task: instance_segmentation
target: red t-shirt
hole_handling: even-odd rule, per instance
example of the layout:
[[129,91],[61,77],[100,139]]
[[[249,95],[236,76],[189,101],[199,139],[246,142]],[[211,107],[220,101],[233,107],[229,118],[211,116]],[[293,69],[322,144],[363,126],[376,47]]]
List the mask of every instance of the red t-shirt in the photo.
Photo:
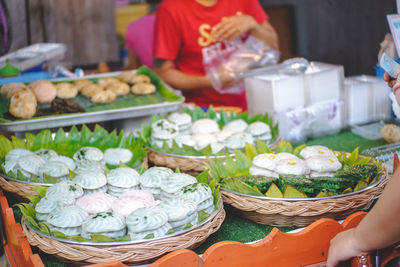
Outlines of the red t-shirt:
[[[235,15],[239,13],[250,15],[260,24],[269,18],[262,8],[258,0],[218,0],[213,6],[205,6],[199,3],[195,0],[165,0],[158,9],[155,30],[154,56],[158,58],[174,61],[177,69],[185,73],[193,75],[205,75],[205,71],[204,67],[218,59],[223,58],[237,49],[245,39],[246,37],[238,38],[232,41],[228,41],[218,42],[212,38],[211,33],[212,28],[221,21],[222,17],[227,17]],[[199,89],[201,90],[185,91],[183,93],[186,98],[187,102],[193,102],[201,106],[208,106],[211,104],[215,106],[238,106],[246,110],[247,104],[244,91],[242,94],[221,94],[213,89]]]

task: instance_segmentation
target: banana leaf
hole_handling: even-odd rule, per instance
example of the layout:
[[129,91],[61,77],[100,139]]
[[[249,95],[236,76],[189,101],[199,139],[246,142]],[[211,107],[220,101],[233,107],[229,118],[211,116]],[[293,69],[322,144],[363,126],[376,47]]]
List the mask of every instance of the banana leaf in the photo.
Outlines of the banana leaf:
[[[137,74],[144,74],[150,77],[151,81],[156,87],[156,93],[148,95],[139,95],[129,94],[117,97],[116,101],[106,104],[95,104],[89,98],[79,94],[74,98],[69,100],[81,106],[88,112],[103,111],[117,109],[136,107],[154,104],[160,104],[166,102],[175,102],[182,101],[184,98],[169,90],[164,84],[160,77],[159,77],[150,69],[144,66],[137,70]],[[0,123],[16,121],[22,121],[14,117],[8,113],[9,107],[9,100],[2,95],[0,95]],[[60,115],[54,115],[35,117],[23,120],[24,121],[34,120],[40,118],[57,117],[69,114],[62,114]],[[49,104],[39,104],[37,109],[47,108]],[[90,80],[96,81],[98,78]]]
[[[233,113],[228,114],[223,110],[216,112],[211,105],[205,113],[199,106],[192,110],[186,107],[181,111],[191,116],[193,122],[198,120],[207,118],[215,120],[221,128],[228,123],[234,120],[242,119],[249,124],[258,121],[263,122],[270,126],[271,130],[272,140],[274,141],[278,138],[279,132],[278,126],[268,114],[263,115],[249,116],[248,112],[244,112],[239,114]],[[192,147],[184,146],[180,147],[177,145],[168,146],[166,142],[160,147],[151,144],[151,126],[148,124],[143,124],[141,132],[138,133],[145,145],[155,150],[175,155],[198,156],[224,155],[228,152],[224,148],[216,154],[213,154],[210,145],[200,151],[197,150]],[[257,147],[259,151],[266,151],[262,153],[270,153],[271,151],[267,144],[257,140]],[[156,114],[152,118],[151,123],[163,118],[165,118]]]
[[[97,124],[92,132],[88,127],[84,125],[80,132],[74,125],[67,135],[62,129],[59,129],[53,138],[50,130],[43,130],[36,135],[30,134],[26,134],[26,141],[12,136],[11,141],[0,134],[0,162],[4,162],[5,155],[11,150],[17,148],[24,148],[33,151],[41,149],[53,149],[60,155],[66,156],[72,158],[73,154],[82,147],[87,146],[93,146],[98,148],[104,152],[107,148],[125,148],[130,150],[133,155],[131,160],[124,165],[132,168],[136,168],[140,166],[146,156],[146,151],[143,147],[143,143],[141,139],[136,137],[132,134],[125,137],[121,131],[118,135],[116,131],[108,132]],[[47,175],[44,176],[44,181],[36,179],[38,177],[26,177],[20,172],[10,176],[25,181],[37,182],[54,183],[59,181],[58,179]],[[0,168],[3,174],[10,175],[3,172],[4,168]],[[119,166],[107,166],[110,168],[115,168]]]

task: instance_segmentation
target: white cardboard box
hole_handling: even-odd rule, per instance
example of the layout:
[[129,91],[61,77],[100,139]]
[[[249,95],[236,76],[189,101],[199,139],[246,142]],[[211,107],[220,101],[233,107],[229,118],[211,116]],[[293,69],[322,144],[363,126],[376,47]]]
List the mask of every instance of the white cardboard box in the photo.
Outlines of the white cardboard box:
[[389,119],[391,116],[391,104],[389,96],[391,90],[387,84],[383,80],[374,76],[362,75],[357,76],[347,77],[345,80],[345,97],[344,97],[346,105],[346,123],[349,125],[361,124],[376,121]]
[[318,137],[336,133],[342,129],[344,125],[344,110],[343,101],[344,73],[343,66],[312,62],[305,74],[299,75],[284,75],[280,74],[264,75],[246,78],[245,82],[249,113],[252,115],[267,113],[274,116],[279,124],[280,132],[283,138],[294,143],[303,142],[309,137]]

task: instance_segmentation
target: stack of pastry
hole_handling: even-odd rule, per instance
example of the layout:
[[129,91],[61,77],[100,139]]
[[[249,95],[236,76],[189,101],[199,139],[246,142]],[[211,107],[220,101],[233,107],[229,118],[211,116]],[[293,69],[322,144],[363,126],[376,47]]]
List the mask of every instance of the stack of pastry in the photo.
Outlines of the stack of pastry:
[[25,84],[21,83],[9,83],[2,86],[0,90],[0,93],[6,96],[10,101],[10,106],[9,110],[12,115],[18,118],[26,119],[31,118],[35,115],[37,106],[37,101],[36,97],[32,91],[32,90],[28,88]]
[[131,92],[134,94],[139,95],[146,95],[151,94],[156,92],[156,88],[154,84],[152,84],[150,78],[146,75],[141,75],[134,73],[130,71],[124,71],[117,77],[122,81],[131,84],[133,84],[131,88]]

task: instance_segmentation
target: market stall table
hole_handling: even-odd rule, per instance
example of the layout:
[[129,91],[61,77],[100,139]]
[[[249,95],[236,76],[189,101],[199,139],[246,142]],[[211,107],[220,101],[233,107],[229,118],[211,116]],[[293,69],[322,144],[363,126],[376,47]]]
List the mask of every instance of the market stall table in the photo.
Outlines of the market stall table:
[[[234,213],[229,207],[225,207],[227,210],[227,215],[225,220],[220,229],[212,235],[198,248],[194,251],[200,254],[213,244],[225,240],[231,240],[241,242],[252,242],[263,238],[271,231],[273,227],[266,225],[257,224],[242,218]],[[317,145],[315,144],[326,146],[337,151],[345,151],[349,152],[353,151],[355,147],[359,147],[361,151],[370,148],[387,144],[383,139],[375,140],[369,140],[358,136],[348,131],[344,131],[336,135],[312,140],[306,143],[308,145]],[[46,266],[67,266],[66,264],[51,256],[41,252],[38,252]],[[286,232],[295,229],[286,227],[279,230]],[[20,218],[20,214],[16,213],[16,208],[14,211],[18,221]],[[32,249],[36,253],[39,251],[35,248]],[[10,206],[14,203],[10,200]]]

